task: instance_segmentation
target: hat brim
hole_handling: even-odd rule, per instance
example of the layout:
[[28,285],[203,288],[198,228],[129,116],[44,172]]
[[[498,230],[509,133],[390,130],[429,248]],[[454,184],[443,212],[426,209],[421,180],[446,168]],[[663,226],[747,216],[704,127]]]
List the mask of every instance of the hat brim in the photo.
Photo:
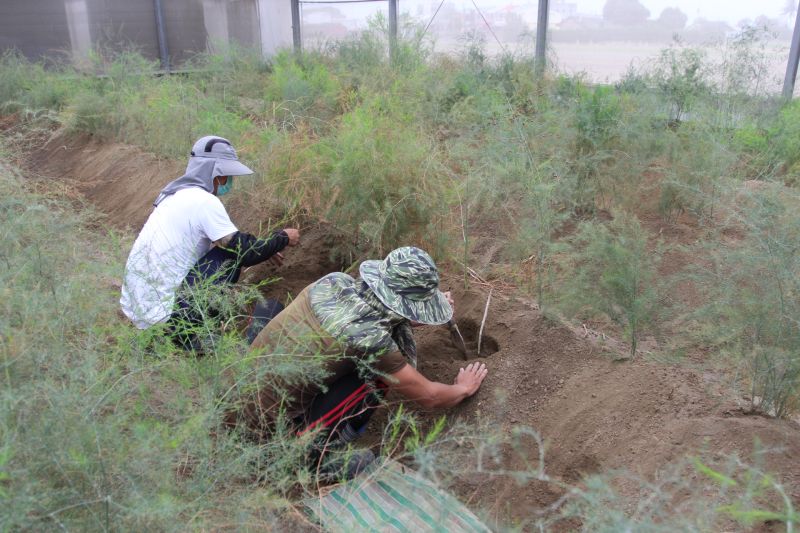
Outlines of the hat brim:
[[216,168],[221,174],[219,175],[232,176],[242,176],[254,174],[254,171],[245,165],[237,161],[218,158],[216,161]]
[[384,262],[379,260],[368,260],[361,263],[359,269],[361,277],[386,307],[407,319],[416,322],[429,325],[439,325],[447,322],[453,317],[453,309],[442,292],[438,290],[427,300],[421,301],[405,298],[387,288],[380,273],[380,265]]

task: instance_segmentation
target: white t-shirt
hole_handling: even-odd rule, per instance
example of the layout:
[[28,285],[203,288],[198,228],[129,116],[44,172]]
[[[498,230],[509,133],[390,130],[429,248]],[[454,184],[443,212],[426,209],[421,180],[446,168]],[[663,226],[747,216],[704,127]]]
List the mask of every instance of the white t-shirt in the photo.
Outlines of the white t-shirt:
[[136,239],[128,258],[120,303],[123,311],[138,328],[143,329],[168,319],[172,314],[177,289],[197,260],[210,250],[212,242],[237,231],[220,200],[215,196],[198,187],[190,187],[179,191],[161,201],[153,211]]

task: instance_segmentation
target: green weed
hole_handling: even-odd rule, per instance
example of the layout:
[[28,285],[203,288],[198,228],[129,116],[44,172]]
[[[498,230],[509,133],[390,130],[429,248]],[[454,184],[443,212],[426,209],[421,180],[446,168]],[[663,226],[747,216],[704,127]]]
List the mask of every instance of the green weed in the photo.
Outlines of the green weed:
[[671,123],[679,123],[691,112],[698,99],[708,92],[707,67],[705,52],[701,49],[681,46],[679,44],[661,52],[652,74],[655,85],[661,93],[669,106],[669,116]]
[[18,52],[12,49],[4,51],[0,58],[0,71],[2,75],[0,79],[0,111],[7,113],[25,111],[34,113],[49,110],[60,110],[68,101],[81,81],[77,74],[66,69],[56,68],[46,69],[43,63],[31,63]]
[[275,475],[269,488],[255,484],[253,465],[268,449],[240,442],[236,436],[219,430],[221,416],[219,400],[225,389],[221,371],[242,350],[241,341],[231,336],[222,336],[215,352],[198,361],[175,351],[158,328],[140,333],[117,318],[118,293],[110,281],[122,276],[121,262],[127,247],[109,247],[102,235],[90,235],[83,227],[84,220],[63,207],[14,186],[14,176],[4,169],[0,181],[14,194],[4,195],[0,217],[7,230],[2,235],[0,329],[0,377],[4,385],[0,391],[0,486],[4,498],[0,519],[3,529],[173,529],[210,527],[224,516],[249,524],[266,524],[288,506],[278,493],[297,479]]
[[526,192],[524,214],[519,220],[519,230],[508,249],[518,258],[531,262],[533,267],[535,292],[540,309],[544,309],[549,303],[553,289],[555,269],[555,256],[563,247],[556,238],[556,233],[567,220],[569,212],[559,200],[564,197],[559,194],[560,184],[558,180],[546,175],[537,179],[532,179]]
[[434,145],[420,141],[425,138],[417,127],[395,107],[396,102],[390,98],[376,98],[357,107],[342,117],[341,123],[333,135],[315,147],[319,172],[325,178],[320,184],[327,200],[326,215],[344,234],[354,236],[349,249],[344,244],[341,250],[347,253],[374,253],[381,256],[401,241],[422,242],[442,208],[442,196],[438,154]]
[[[639,479],[623,472],[609,475],[591,476],[585,480],[585,487],[571,492],[560,518],[576,518],[581,522],[580,531],[636,531],[659,532],[682,531],[714,531],[772,523],[780,523],[790,530],[799,517],[783,486],[760,468],[733,456],[678,461],[664,468],[656,480]],[[636,486],[638,493],[646,495],[635,505],[617,488],[623,479],[627,486]],[[754,460],[758,463],[761,455],[757,448]]]
[[298,121],[309,123],[315,128],[323,125],[337,113],[339,96],[341,90],[338,80],[331,74],[320,58],[306,53],[299,61],[293,53],[284,52],[274,57],[271,75],[268,79],[265,95],[268,104],[272,107],[275,120],[284,127],[295,127]]
[[741,241],[728,247],[700,246],[710,263],[708,268],[698,272],[696,280],[708,295],[708,304],[696,312],[695,316],[705,321],[704,341],[718,346],[741,363],[750,389],[753,407],[784,417],[796,409],[800,382],[796,353],[800,345],[800,330],[795,319],[800,304],[797,279],[800,262],[797,252],[800,247],[800,218],[796,216],[797,196],[790,190],[776,185],[750,193],[739,193],[740,206],[732,212],[732,224],[742,232]]
[[568,272],[562,285],[563,294],[561,302],[574,311],[582,308],[601,313],[622,327],[629,344],[631,357],[635,357],[639,339],[646,328],[654,326],[657,320],[658,296],[655,280],[656,253],[648,249],[647,235],[635,218],[619,212],[609,224],[582,223],[576,235],[570,240],[571,249],[568,255]]

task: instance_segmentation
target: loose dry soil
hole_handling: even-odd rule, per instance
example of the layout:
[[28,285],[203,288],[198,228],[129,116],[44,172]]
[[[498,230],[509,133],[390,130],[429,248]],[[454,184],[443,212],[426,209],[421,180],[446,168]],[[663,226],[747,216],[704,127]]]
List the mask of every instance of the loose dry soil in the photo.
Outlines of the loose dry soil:
[[[606,342],[589,332],[554,323],[543,316],[532,301],[514,297],[510,291],[494,292],[484,328],[481,359],[491,371],[482,388],[475,396],[449,412],[449,417],[469,422],[480,420],[504,431],[521,424],[537,429],[546,441],[546,473],[558,479],[577,483],[583,475],[622,467],[651,480],[669,462],[697,452],[736,453],[747,459],[753,452],[756,438],[767,452],[765,467],[779,475],[795,501],[800,506],[800,426],[796,423],[745,414],[742,400],[731,396],[725,381],[709,372],[644,360],[614,361],[620,355],[613,340]],[[106,215],[111,224],[137,232],[147,218],[153,198],[165,183],[182,173],[183,162],[165,162],[128,145],[99,142],[87,136],[58,136],[32,154],[30,162],[35,174],[70,184]],[[539,482],[520,487],[508,480],[489,482],[464,479],[453,488],[472,506],[491,510],[489,519],[505,525],[531,516],[531,509],[550,504],[561,495],[561,490]],[[245,279],[255,281],[274,276],[283,278],[268,289],[273,296],[293,295],[315,279],[339,267],[329,258],[326,227],[306,227],[301,246],[287,251],[284,267],[261,266],[246,273]],[[449,383],[465,362],[460,352],[453,346],[448,329],[426,327],[418,333],[420,370],[429,378]],[[458,279],[445,280],[454,290],[458,323],[473,353],[488,293],[478,284],[466,291]],[[233,221],[251,231],[270,217],[256,212],[234,193],[227,201]],[[635,487],[619,487],[635,498]],[[424,413],[425,420],[433,420],[441,413]]]

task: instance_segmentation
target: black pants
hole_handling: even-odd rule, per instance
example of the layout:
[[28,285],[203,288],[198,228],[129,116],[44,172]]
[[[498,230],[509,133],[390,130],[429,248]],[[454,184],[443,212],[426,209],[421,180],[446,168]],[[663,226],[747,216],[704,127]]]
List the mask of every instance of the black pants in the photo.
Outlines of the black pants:
[[[196,295],[210,286],[218,287],[235,284],[240,277],[241,269],[236,254],[218,247],[213,247],[190,269],[179,290],[174,311],[167,324],[175,343],[189,351],[202,352],[202,342],[200,335],[206,319],[218,317],[219,313],[214,307],[197,301]],[[250,343],[268,322],[285,307],[277,300],[264,300],[257,303],[245,334]]]
[[351,442],[360,436],[377,408],[383,400],[387,386],[381,380],[366,380],[354,372],[344,376],[329,386],[327,391],[316,396],[304,417],[295,420],[298,436],[312,430],[319,431],[319,446],[337,446]]

